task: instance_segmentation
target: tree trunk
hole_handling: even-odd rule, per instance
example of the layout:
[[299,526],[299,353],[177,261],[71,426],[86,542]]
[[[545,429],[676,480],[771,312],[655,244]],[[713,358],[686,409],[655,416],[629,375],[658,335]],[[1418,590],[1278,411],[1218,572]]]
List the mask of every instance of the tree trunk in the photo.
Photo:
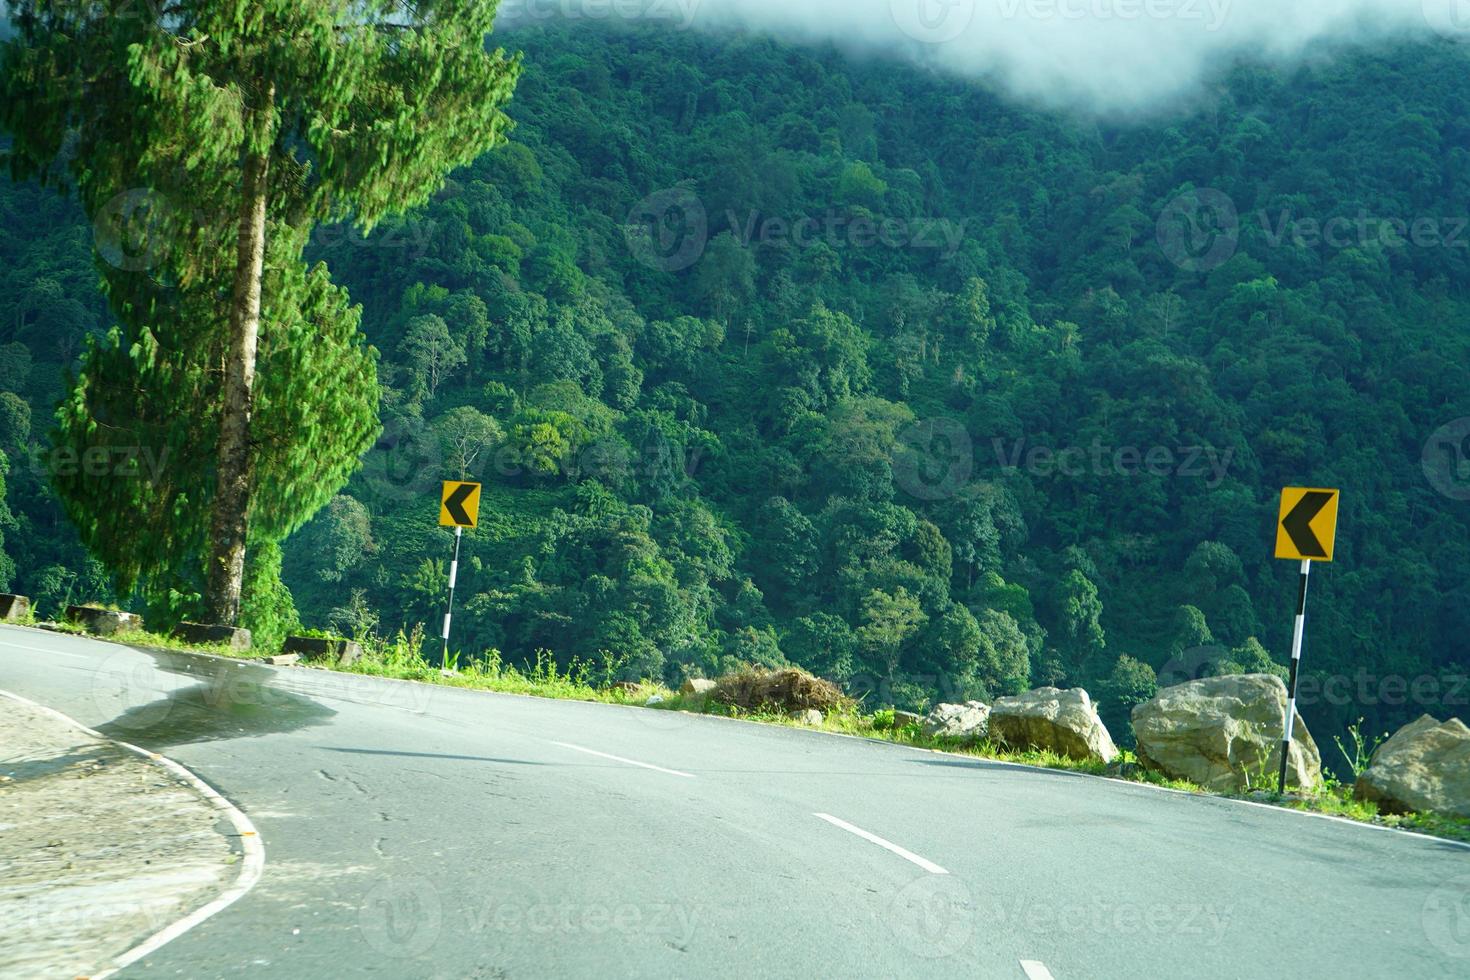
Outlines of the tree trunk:
[[254,378],[259,336],[266,221],[271,114],[273,87],[268,87],[260,105],[251,110],[248,117],[234,278],[217,451],[217,481],[212,519],[206,602],[211,623],[235,626],[240,614],[249,509],[253,489],[254,449],[251,438]]

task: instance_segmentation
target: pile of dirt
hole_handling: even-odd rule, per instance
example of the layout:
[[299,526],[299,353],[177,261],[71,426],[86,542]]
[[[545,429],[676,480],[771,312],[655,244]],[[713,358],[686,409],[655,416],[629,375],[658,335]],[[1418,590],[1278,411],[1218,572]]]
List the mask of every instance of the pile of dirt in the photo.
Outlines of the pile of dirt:
[[847,706],[852,702],[835,684],[796,669],[784,669],[768,672],[746,671],[718,678],[710,695],[714,701],[750,711],[779,711],[785,713],[814,708],[825,713]]

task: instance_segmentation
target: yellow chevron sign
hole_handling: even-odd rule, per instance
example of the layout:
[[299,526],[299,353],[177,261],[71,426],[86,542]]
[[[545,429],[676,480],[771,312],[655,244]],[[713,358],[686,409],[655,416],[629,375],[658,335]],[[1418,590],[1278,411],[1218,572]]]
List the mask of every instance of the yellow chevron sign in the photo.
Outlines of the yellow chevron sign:
[[439,523],[441,526],[475,528],[477,526],[482,484],[454,481],[445,481],[443,485],[441,497],[441,510]]
[[1340,491],[1336,489],[1304,488],[1285,488],[1282,493],[1277,530],[1276,557],[1280,559],[1307,560],[1331,563],[1333,559],[1340,498]]

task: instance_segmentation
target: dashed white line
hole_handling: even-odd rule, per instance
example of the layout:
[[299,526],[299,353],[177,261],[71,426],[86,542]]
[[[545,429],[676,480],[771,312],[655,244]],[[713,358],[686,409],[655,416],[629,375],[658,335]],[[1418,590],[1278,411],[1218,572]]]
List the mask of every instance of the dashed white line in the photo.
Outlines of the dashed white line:
[[1020,964],[1027,977],[1031,980],[1054,980],[1053,976],[1046,966],[1041,961],[1035,961],[1021,960]]
[[638,761],[564,742],[553,741],[552,744],[602,758],[675,776],[686,778],[697,778],[692,774],[666,768],[651,764]]
[[829,814],[814,812],[814,816],[837,827],[871,842],[917,865],[932,874],[940,875],[949,874],[946,869],[898,845]]
[[89,655],[79,654],[55,649],[11,642],[4,640],[0,640],[0,646],[44,654],[50,657],[63,657],[73,659],[95,659]]

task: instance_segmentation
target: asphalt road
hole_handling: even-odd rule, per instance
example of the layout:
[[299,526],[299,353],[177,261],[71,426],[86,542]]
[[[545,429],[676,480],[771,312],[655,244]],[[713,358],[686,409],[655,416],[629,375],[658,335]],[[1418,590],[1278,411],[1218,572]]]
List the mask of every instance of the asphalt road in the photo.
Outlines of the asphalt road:
[[275,977],[952,976],[1076,980],[1117,977],[1464,977],[1470,974],[1470,850],[1436,841],[1260,807],[809,732],[616,706],[540,700],[126,648],[71,636],[0,627],[0,686],[185,764],[241,807],[259,828],[267,850],[264,878],[240,901],[123,973],[122,977]]

